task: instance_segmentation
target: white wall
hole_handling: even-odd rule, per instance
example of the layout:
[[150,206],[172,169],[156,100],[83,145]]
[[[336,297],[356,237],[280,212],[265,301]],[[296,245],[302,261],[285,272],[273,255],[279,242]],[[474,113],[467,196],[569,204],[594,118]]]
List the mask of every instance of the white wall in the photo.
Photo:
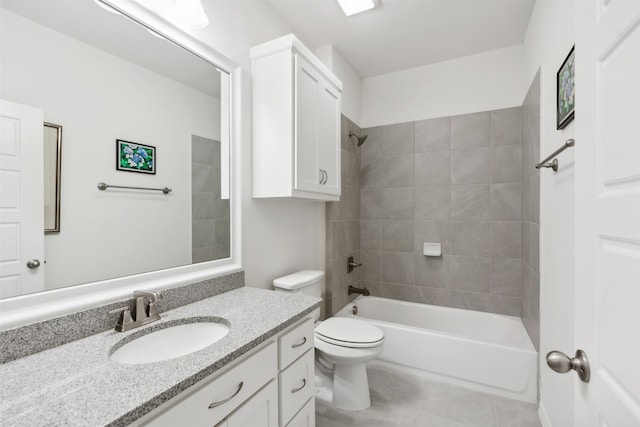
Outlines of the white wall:
[[368,127],[477,112],[512,107],[521,105],[531,80],[525,81],[523,77],[523,47],[519,45],[452,60],[368,78],[362,80],[362,100],[361,127]]
[[[207,28],[192,32],[193,35],[229,57],[243,67],[242,131],[242,263],[245,270],[245,284],[252,287],[271,288],[273,279],[300,269],[325,269],[325,203],[300,200],[278,200],[252,199],[251,132],[251,85],[249,49],[253,46],[293,32],[292,28],[264,1],[222,1],[206,3],[205,7],[211,22]],[[314,46],[306,45],[313,51]]]
[[[191,198],[190,147],[191,133],[217,140],[220,136],[219,122],[211,119],[220,116],[219,100],[25,19],[4,9],[1,14],[2,48],[1,74],[2,98],[43,109],[45,121],[63,125],[61,232],[45,237],[45,281],[48,289],[191,263]],[[115,171],[115,138],[156,146],[157,175]],[[112,184],[159,187],[169,186],[175,191],[167,197],[160,193],[100,192],[95,186],[102,181]]]
[[359,125],[361,120],[361,78],[351,65],[340,53],[334,46],[329,44],[317,48],[314,53],[343,83],[342,102],[342,113],[357,125]]
[[[549,370],[543,357],[551,350],[559,350],[571,355],[575,351],[573,339],[574,329],[573,291],[574,281],[574,151],[570,149],[559,155],[560,167],[557,174],[548,169],[541,170],[541,290],[540,313],[541,321],[540,344],[540,398],[541,414],[550,426],[573,426],[573,389],[576,380],[575,375],[562,375]],[[556,131],[556,73],[574,43],[574,1],[536,1],[524,43],[525,79],[528,85],[539,68],[541,72],[541,126],[540,130],[541,146],[541,157],[548,155],[574,135],[574,124],[570,124],[564,130]]]

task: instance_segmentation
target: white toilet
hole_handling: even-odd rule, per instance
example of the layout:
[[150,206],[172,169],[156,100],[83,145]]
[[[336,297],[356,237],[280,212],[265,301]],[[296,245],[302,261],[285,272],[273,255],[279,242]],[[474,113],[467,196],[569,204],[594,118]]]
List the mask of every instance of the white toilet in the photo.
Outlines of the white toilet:
[[[326,400],[334,406],[345,410],[361,410],[370,407],[370,394],[365,364],[381,353],[385,335],[381,329],[369,323],[355,319],[343,317],[332,317],[322,322],[316,322],[315,333],[315,345],[317,352],[317,374],[330,382],[331,393],[318,393],[317,397]],[[321,297],[321,286],[324,275],[324,271],[304,270],[273,280],[276,291],[282,291],[298,293]],[[314,312],[314,320],[319,320],[320,310]],[[319,383],[323,382],[321,377]]]

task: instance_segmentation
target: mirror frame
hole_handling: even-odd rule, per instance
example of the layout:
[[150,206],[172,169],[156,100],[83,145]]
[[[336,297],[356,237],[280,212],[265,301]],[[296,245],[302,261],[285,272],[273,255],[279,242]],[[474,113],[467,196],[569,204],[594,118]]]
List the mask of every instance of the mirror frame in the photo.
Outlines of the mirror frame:
[[94,282],[41,292],[13,297],[0,300],[0,331],[37,322],[128,299],[130,298],[134,290],[161,290],[198,282],[242,270],[241,257],[241,133],[242,125],[241,108],[242,68],[216,50],[140,5],[131,0],[96,0],[123,14],[127,18],[148,29],[161,35],[174,44],[189,51],[229,75],[229,125],[230,189],[231,249],[230,258]]
[[[53,228],[46,228],[47,218],[47,212],[45,209],[45,220],[44,233],[47,234],[60,232],[61,188],[61,176],[62,138],[62,126],[46,122],[44,122],[45,133],[47,128],[54,130],[56,134],[55,139],[55,144],[47,144],[46,135],[43,142],[44,142],[45,164],[47,161],[47,150],[55,152],[55,161],[53,165],[54,175],[53,180],[55,191],[54,197],[53,218]],[[45,183],[48,179],[45,166]],[[47,185],[45,185],[45,195],[47,190],[46,189]]]

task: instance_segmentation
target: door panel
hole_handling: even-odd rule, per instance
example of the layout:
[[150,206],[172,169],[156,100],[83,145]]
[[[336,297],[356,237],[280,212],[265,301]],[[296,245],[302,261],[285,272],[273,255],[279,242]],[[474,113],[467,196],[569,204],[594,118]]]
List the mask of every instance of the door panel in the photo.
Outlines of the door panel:
[[319,122],[323,124],[319,130],[318,150],[319,162],[319,167],[326,171],[326,181],[323,187],[322,191],[329,194],[341,195],[341,164],[340,117],[340,107],[341,105],[340,92],[332,88],[325,84],[320,88],[319,99]]
[[318,192],[320,187],[320,175],[317,164],[318,110],[318,90],[320,83],[320,76],[311,65],[297,54],[295,60],[296,71],[295,76],[295,122],[294,138],[295,154],[294,189]]
[[579,383],[575,411],[576,426],[640,427],[640,309],[640,183],[640,81],[640,2],[624,0],[599,0],[577,4],[576,77],[576,296],[576,345],[587,352],[591,366],[591,381],[587,384]]
[[[9,297],[44,290],[44,219],[43,186],[43,113],[38,109],[2,100],[0,104],[0,298]],[[29,259],[36,259],[40,261],[40,267],[30,270],[26,265]]]

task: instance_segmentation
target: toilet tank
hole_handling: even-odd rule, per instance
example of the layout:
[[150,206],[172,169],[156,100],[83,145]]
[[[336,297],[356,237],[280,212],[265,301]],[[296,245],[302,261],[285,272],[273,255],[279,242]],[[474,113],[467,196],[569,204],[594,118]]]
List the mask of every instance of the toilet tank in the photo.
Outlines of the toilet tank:
[[273,282],[276,291],[281,291],[299,293],[312,296],[321,297],[322,283],[324,279],[324,272],[316,270],[303,270],[275,279]]

